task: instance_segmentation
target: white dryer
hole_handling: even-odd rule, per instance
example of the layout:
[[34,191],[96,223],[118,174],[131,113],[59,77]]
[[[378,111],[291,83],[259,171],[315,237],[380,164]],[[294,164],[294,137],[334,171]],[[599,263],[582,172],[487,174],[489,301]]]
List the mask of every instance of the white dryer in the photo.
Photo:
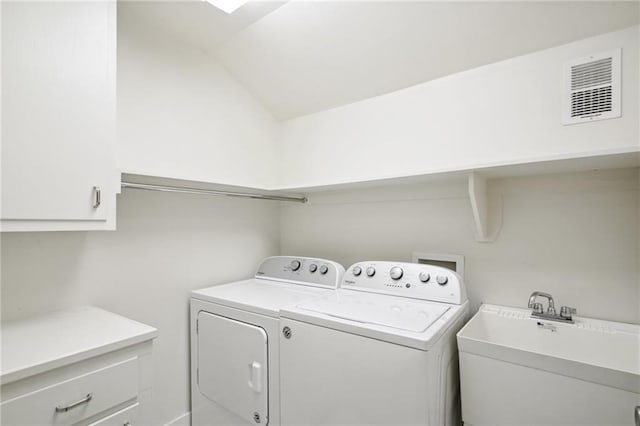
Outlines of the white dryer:
[[359,262],[347,270],[338,290],[281,310],[280,346],[281,424],[289,426],[310,425],[430,425],[437,426],[459,424],[459,392],[456,335],[468,316],[468,304],[463,280],[453,271],[436,266],[406,263],[376,262]]
[[321,296],[336,289],[344,272],[344,267],[334,262],[322,259],[279,256],[265,259],[259,267],[253,279],[211,287],[191,292],[191,416],[192,425],[279,425],[279,328],[278,315],[281,308]]

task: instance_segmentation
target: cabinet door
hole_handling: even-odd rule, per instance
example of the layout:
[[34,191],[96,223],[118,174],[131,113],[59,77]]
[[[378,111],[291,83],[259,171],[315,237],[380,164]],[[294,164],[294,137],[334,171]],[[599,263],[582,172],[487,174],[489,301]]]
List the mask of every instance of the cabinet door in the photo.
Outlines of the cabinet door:
[[198,389],[207,399],[238,416],[248,424],[268,424],[268,379],[267,334],[262,328],[249,324],[201,311],[198,315],[198,377]]
[[[115,47],[115,3],[111,1],[92,2],[2,2],[2,99],[1,214],[3,230],[10,230],[13,221],[73,221],[104,222],[114,209],[115,195]],[[95,199],[100,188],[100,203]]]

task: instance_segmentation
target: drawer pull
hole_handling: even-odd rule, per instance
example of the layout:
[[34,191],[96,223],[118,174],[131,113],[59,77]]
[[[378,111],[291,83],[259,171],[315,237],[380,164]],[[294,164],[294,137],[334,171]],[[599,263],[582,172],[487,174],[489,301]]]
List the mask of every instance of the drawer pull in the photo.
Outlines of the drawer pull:
[[55,409],[56,413],[59,413],[66,412],[78,406],[89,402],[92,398],[92,394],[90,393],[89,393],[82,399],[63,407],[57,406]]

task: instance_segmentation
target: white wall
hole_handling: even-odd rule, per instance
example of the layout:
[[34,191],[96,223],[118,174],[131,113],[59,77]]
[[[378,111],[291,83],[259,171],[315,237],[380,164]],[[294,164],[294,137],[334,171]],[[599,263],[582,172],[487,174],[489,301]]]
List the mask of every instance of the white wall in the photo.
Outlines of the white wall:
[[[322,112],[283,122],[279,146],[279,187],[294,188],[481,167],[509,163],[638,150],[639,132],[639,90],[638,57],[640,48],[638,26],[607,34],[441,78],[402,90]],[[561,125],[561,112],[563,89],[562,71],[564,62],[619,47],[623,47],[623,118],[569,126]]]
[[275,138],[278,123],[239,83],[210,56],[190,45],[178,41],[165,32],[128,16],[121,8],[118,14],[118,166],[125,172],[253,187],[272,187],[275,179]]
[[638,265],[639,185],[637,168],[611,171],[515,178],[492,182],[493,190],[503,194],[503,227],[495,243],[479,243],[474,240],[471,223],[471,210],[464,183],[432,186],[418,185],[311,195],[309,205],[283,205],[281,209],[281,252],[304,255],[327,256],[347,266],[361,260],[387,260],[410,261],[413,251],[461,254],[465,256],[468,294],[474,311],[483,302],[525,307],[530,293],[535,290],[550,291],[559,305],[575,306],[581,315],[628,322],[640,322]]
[[2,233],[2,306],[2,320],[16,319],[73,306],[92,304],[159,328],[159,335],[154,344],[153,404],[149,424],[164,424],[189,411],[189,344],[188,302],[190,290],[250,277],[261,259],[278,253],[278,208],[276,202],[220,198],[126,190],[118,198],[118,230],[113,232]]
[[[117,232],[73,232],[2,234],[2,320],[10,320],[79,304],[93,304],[158,327],[160,334],[155,344],[153,424],[164,424],[189,410],[188,319],[188,290],[250,276],[261,258],[279,253],[328,257],[347,265],[366,258],[410,260],[412,251],[451,252],[466,255],[468,291],[475,309],[481,301],[523,306],[532,289],[551,291],[559,303],[576,306],[580,314],[640,323],[638,278],[640,202],[638,170],[512,179],[495,182],[493,188],[504,193],[504,226],[495,244],[476,243],[471,228],[470,208],[465,184],[452,183],[429,186],[408,186],[312,195],[310,205],[284,204],[125,190],[118,198]],[[273,137],[278,125],[211,57],[119,17],[119,164],[126,171],[251,186],[272,186],[275,172]],[[517,153],[542,156],[539,143],[560,144],[561,149],[593,149],[605,134],[612,147],[626,146],[632,130],[627,119],[560,130],[562,139],[549,127],[559,119],[559,109],[547,109],[547,101],[531,102],[540,125],[531,136],[534,119],[511,115],[488,121],[485,126],[497,135],[494,139],[468,139],[469,131],[459,122],[423,123],[423,108],[436,108],[405,91],[361,103],[368,107],[350,106],[284,124],[283,167],[287,177],[280,184],[300,185],[369,178],[373,169],[363,164],[376,164],[376,175],[428,171],[442,162],[458,160],[459,141],[472,141],[459,159],[481,163],[491,154],[515,155],[511,149],[512,135],[500,130],[505,122],[520,130]],[[424,89],[428,99],[449,93],[449,83],[438,82]],[[423,156],[413,152],[426,141],[433,141]],[[475,105],[480,112],[485,107],[480,100],[465,106],[464,115]],[[637,105],[625,105],[625,114],[637,114]],[[508,67],[524,67],[530,63],[520,59]],[[507,89],[495,96],[508,103]],[[543,73],[548,80],[556,71],[544,68]],[[396,126],[407,126],[399,136]],[[307,134],[310,125],[319,132]]]
[[[117,232],[69,232],[2,234],[2,320],[10,320],[83,304],[95,305],[154,326],[160,331],[154,346],[154,393],[150,424],[164,424],[189,411],[188,302],[189,290],[249,277],[261,259],[279,253],[278,203],[126,190],[117,199]],[[274,172],[272,138],[275,122],[250,95],[208,56],[188,45],[180,44],[149,28],[141,28],[119,15],[118,30],[118,111],[119,166],[126,170],[156,175],[251,186],[267,186]]]

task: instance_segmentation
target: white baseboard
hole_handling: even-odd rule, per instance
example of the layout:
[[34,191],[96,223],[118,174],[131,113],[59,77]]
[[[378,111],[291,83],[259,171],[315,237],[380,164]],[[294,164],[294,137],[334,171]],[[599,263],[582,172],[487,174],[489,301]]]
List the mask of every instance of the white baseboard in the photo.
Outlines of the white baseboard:
[[191,424],[191,412],[187,412],[183,414],[172,420],[165,425],[166,426],[190,426]]

